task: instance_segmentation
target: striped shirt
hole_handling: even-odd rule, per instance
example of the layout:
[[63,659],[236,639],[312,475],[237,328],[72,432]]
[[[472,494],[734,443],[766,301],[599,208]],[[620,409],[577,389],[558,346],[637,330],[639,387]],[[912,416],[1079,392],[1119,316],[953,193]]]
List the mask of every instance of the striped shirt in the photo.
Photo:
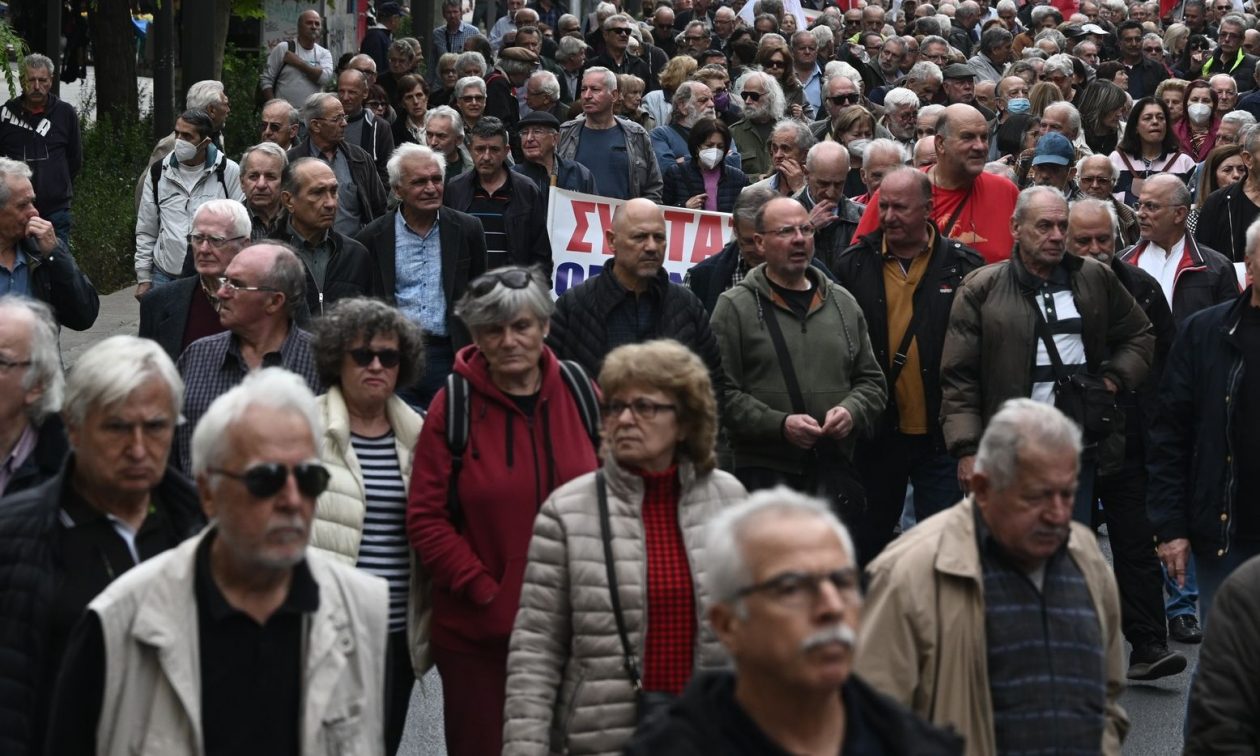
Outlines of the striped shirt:
[[479,176],[475,176],[473,183],[473,196],[467,212],[481,221],[486,247],[486,271],[511,264],[507,241],[507,230],[504,216],[512,199],[510,175],[494,192],[487,192],[483,187]]
[[356,567],[388,580],[390,601],[389,616],[390,633],[406,629],[410,573],[410,549],[405,530],[405,519],[407,492],[398,461],[393,431],[373,439],[351,433],[351,443],[363,475],[366,510],[362,540]]
[[[1059,267],[1034,295],[1035,301],[1047,323],[1066,373],[1071,376],[1086,370],[1086,357],[1082,335],[1083,327],[1081,315],[1076,306],[1066,271]],[[1053,405],[1055,401],[1055,389],[1056,375],[1043,339],[1037,337],[1037,348],[1035,362],[1032,373],[1032,386],[1031,399]]]

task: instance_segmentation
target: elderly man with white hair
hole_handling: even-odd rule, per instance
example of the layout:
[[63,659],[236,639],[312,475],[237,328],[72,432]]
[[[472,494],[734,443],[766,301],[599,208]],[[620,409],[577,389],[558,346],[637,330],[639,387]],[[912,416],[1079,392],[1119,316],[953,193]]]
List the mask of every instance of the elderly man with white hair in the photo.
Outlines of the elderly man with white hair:
[[855,670],[872,685],[939,726],[951,726],[968,741],[968,754],[986,754],[1045,749],[1117,754],[1129,720],[1119,703],[1124,665],[1118,594],[1109,568],[1088,525],[1071,522],[1082,448],[1080,428],[1056,408],[1031,399],[1010,399],[993,415],[980,442],[972,495],[904,534],[867,568],[870,587]]
[[810,220],[815,230],[815,257],[829,271],[840,255],[850,244],[865,207],[861,204],[844,196],[843,188],[850,169],[849,151],[844,145],[834,142],[818,142],[808,150],[805,161],[806,185],[795,197],[810,213]]
[[[683,162],[689,154],[687,141],[692,127],[701,119],[715,117],[715,108],[713,94],[709,86],[699,81],[684,81],[676,88],[672,97],[672,115],[670,123],[657,126],[649,134],[658,165],[663,176],[674,164]],[[741,169],[742,161],[736,146],[732,145],[726,154],[725,161],[730,168]]]
[[[184,386],[171,360],[155,342],[131,336],[113,336],[95,344],[78,358],[61,394],[58,379],[45,377],[44,411],[61,410],[71,450],[54,474],[39,485],[5,498],[0,509],[0,548],[8,557],[0,565],[0,584],[4,585],[5,621],[0,628],[0,653],[6,661],[5,684],[0,691],[0,715],[6,723],[0,735],[0,749],[7,753],[93,753],[93,748],[67,750],[45,740],[46,734],[68,738],[93,734],[94,726],[82,719],[49,731],[53,683],[75,625],[88,603],[115,579],[200,531],[206,522],[193,484],[167,465],[174,431],[179,420]],[[70,665],[76,670],[104,677],[105,664]],[[4,322],[25,320],[17,310],[5,307]],[[175,634],[195,635],[195,617]],[[8,368],[0,378],[8,381],[22,374]],[[51,354],[39,358],[45,365],[56,357],[54,340]],[[22,400],[22,393],[10,389],[3,394]]]
[[867,192],[855,198],[855,202],[864,206],[869,203],[881,184],[884,175],[898,167],[908,164],[910,159],[909,151],[900,143],[889,139],[880,138],[869,141],[861,152],[862,159],[859,173],[862,184],[867,188]]
[[140,301],[139,335],[159,343],[172,360],[177,360],[185,348],[196,340],[225,330],[218,317],[220,279],[238,252],[250,242],[250,219],[245,207],[234,199],[210,200],[197,209],[192,221],[188,243],[196,275],[190,275],[167,285],[150,290]]
[[805,164],[807,154],[816,142],[808,126],[797,119],[785,118],[774,125],[768,145],[771,156],[771,170],[763,179],[751,185],[768,188],[783,196],[790,197],[798,193],[805,187],[807,178]]
[[52,708],[50,753],[116,753],[137,747],[173,755],[251,751],[332,755],[351,742],[370,753],[382,753],[388,604],[387,582],[308,547],[316,499],[327,488],[330,474],[319,459],[323,429],[314,396],[298,376],[272,367],[253,374],[210,406],[193,439],[194,470],[201,504],[213,523],[194,537],[125,575],[91,601],[71,640]]
[[930,755],[962,752],[963,744],[958,736],[932,726],[872,688],[853,672],[862,610],[861,586],[850,534],[825,503],[783,487],[761,491],[718,515],[708,528],[710,545],[698,558],[705,563],[704,584],[713,601],[707,619],[732,659],[734,668],[697,674],[668,715],[641,729],[626,751],[631,756],[663,754],[873,753]]
[[731,126],[732,140],[742,156],[742,171],[751,178],[760,177],[771,170],[771,155],[768,146],[774,125],[783,118],[786,111],[786,100],[781,87],[773,77],[761,71],[751,71],[738,78],[733,90],[743,103],[744,118]]
[[[810,129],[816,140],[822,141],[831,140],[835,121],[844,109],[862,104],[862,81],[858,72],[850,67],[849,71],[831,73],[823,86],[823,104],[826,116],[810,123]],[[825,115],[822,110],[818,115]],[[829,65],[829,69],[836,70]]]
[[875,124],[887,130],[893,140],[910,149],[915,142],[915,126],[919,108],[919,99],[916,93],[906,88],[898,87],[889,91],[884,98],[884,114]]
[[618,97],[618,79],[616,74],[607,68],[596,65],[589,68],[583,73],[580,93],[582,116],[562,125],[556,155],[564,160],[575,160],[591,171],[601,195],[623,199],[643,197],[659,202],[662,194],[663,183],[658,163],[654,158],[650,137],[642,127],[632,121],[614,116],[614,105]]
[[902,82],[901,86],[915,93],[919,99],[920,106],[927,106],[934,102],[943,82],[943,74],[941,68],[931,61],[923,60],[912,66]]
[[20,296],[0,295],[0,496],[6,496],[35,486],[57,474],[68,449],[64,426],[57,414],[62,402],[64,381],[58,345],[57,325],[49,307],[41,302]]

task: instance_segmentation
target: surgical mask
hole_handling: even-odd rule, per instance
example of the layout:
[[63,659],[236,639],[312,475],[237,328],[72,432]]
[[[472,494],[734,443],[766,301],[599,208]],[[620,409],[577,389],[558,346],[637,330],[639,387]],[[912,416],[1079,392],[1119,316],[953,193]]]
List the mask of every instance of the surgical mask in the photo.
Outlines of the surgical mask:
[[864,153],[872,140],[864,139],[857,139],[847,145],[851,161],[858,161],[862,160]]
[[703,149],[699,151],[699,157],[701,165],[705,168],[710,170],[717,167],[723,157],[723,151],[719,148],[714,147]]
[[173,152],[177,160],[182,163],[186,163],[195,158],[200,145],[195,145],[182,139],[176,139],[173,148]]
[[1205,123],[1209,119],[1211,112],[1211,105],[1204,103],[1193,103],[1188,105],[1186,109],[1189,116],[1190,120],[1197,124]]
[[730,100],[729,92],[725,91],[718,93],[714,98],[714,105],[717,110],[724,110],[729,106]]
[[1007,101],[1006,109],[1009,114],[1021,114],[1026,113],[1030,110],[1031,104],[1029,98],[1012,98]]

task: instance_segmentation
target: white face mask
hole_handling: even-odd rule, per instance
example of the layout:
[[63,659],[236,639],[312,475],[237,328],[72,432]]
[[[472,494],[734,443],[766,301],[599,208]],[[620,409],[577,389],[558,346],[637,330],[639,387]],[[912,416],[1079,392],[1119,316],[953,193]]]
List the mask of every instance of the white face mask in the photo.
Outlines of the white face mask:
[[1204,103],[1191,103],[1186,109],[1190,120],[1197,124],[1205,123],[1209,119],[1211,112],[1211,105]]
[[715,168],[719,164],[723,157],[723,152],[720,148],[714,147],[699,150],[699,156],[701,164],[704,168],[711,169]]
[[176,139],[174,144],[173,151],[178,161],[182,163],[186,163],[195,158],[199,147],[182,139]]

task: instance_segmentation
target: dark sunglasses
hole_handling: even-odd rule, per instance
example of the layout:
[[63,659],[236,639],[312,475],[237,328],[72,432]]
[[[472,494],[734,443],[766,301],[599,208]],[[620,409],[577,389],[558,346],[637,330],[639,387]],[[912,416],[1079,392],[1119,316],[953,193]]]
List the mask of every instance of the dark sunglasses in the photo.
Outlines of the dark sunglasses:
[[492,271],[484,274],[471,284],[470,290],[474,297],[484,296],[493,290],[496,285],[501,283],[511,289],[524,289],[530,284],[530,271],[520,268],[510,268],[498,271]]
[[397,367],[400,362],[400,352],[395,349],[374,350],[364,347],[348,350],[349,357],[360,367],[369,367],[375,359],[379,359],[382,368],[391,369]]
[[616,28],[611,28],[606,31],[613,33],[620,36],[626,36],[630,35],[631,31],[629,28],[623,27]]
[[860,103],[860,94],[856,93],[851,93],[827,97],[828,101],[835,105],[850,105]]
[[279,463],[262,463],[249,468],[242,473],[235,473],[221,468],[210,468],[207,472],[220,475],[242,482],[248,492],[256,498],[268,498],[275,495],[285,486],[291,470],[300,491],[304,496],[316,498],[326,490],[331,473],[321,464],[310,462],[298,464],[292,467]]
[[742,93],[742,98],[747,101],[756,102],[760,100],[763,95],[761,93],[753,91],[746,91]]

